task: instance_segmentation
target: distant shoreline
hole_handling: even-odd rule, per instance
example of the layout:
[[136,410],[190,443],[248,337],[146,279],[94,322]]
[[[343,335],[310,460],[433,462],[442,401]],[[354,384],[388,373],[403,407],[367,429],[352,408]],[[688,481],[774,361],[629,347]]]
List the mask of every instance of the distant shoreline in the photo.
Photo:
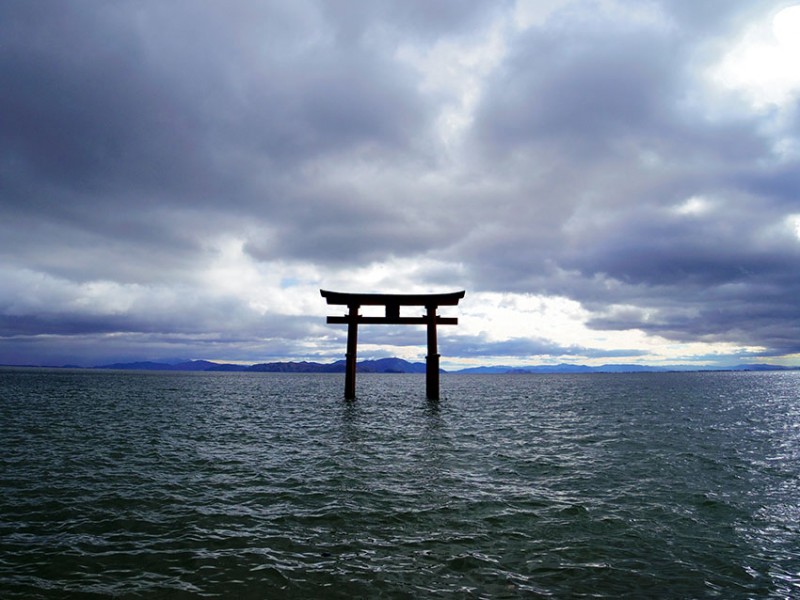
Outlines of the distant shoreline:
[[[304,361],[287,361],[245,365],[198,360],[174,362],[143,361],[123,363],[114,363],[89,367],[71,364],[59,365],[20,365],[2,364],[1,368],[32,368],[55,369],[105,370],[187,372],[249,372],[272,373],[344,373],[346,362],[342,360],[331,363],[323,363]],[[543,374],[622,373],[714,372],[752,372],[799,371],[800,367],[788,367],[766,364],[744,364],[722,367],[700,367],[692,365],[675,365],[664,367],[629,364],[592,366],[562,363],[557,365],[533,365],[520,367],[504,366],[482,366],[451,370],[440,369],[442,373],[455,374],[484,374],[488,375]],[[357,366],[359,373],[404,374],[425,374],[425,364],[421,362],[414,363],[397,358],[358,361]]]

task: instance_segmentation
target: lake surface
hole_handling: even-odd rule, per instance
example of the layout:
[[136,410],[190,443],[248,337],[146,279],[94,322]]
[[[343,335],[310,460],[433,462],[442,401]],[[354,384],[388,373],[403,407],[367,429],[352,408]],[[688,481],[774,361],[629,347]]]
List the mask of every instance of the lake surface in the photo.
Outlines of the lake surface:
[[342,401],[342,376],[235,373],[173,373],[0,369],[0,598],[184,598],[207,597],[266,598],[435,597],[478,598],[800,598],[800,372],[547,375],[442,375],[442,401],[430,404],[424,397],[424,375],[360,375],[356,402]]

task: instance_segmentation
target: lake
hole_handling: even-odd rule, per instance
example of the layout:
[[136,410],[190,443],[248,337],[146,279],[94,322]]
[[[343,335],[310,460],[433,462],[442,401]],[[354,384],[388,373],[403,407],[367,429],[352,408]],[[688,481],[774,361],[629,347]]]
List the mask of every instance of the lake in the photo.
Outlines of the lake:
[[780,598],[800,596],[800,372],[537,375],[442,375],[440,402],[426,401],[424,375],[359,375],[357,401],[343,401],[343,376],[305,374],[142,372],[0,368],[0,596],[4,598],[339,598],[362,597],[415,598]]

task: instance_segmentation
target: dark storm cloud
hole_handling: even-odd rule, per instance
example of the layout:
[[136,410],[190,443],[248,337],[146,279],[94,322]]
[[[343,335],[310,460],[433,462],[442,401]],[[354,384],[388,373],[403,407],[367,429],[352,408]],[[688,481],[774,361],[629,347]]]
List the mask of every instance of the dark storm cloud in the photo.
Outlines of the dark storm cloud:
[[280,315],[244,314],[238,305],[228,304],[215,307],[193,307],[189,305],[152,311],[156,314],[142,314],[132,310],[122,315],[72,313],[68,311],[16,316],[0,315],[0,364],[78,364],[89,366],[110,362],[171,357],[195,358],[224,356],[229,360],[251,360],[255,358],[297,356],[296,340],[324,334],[317,318]]
[[[466,251],[490,258],[477,264],[482,279],[499,289],[539,289],[576,299],[599,314],[589,323],[597,328],[640,329],[680,341],[728,341],[797,351],[795,299],[800,280],[796,267],[800,246],[784,219],[798,209],[797,163],[782,161],[774,155],[775,139],[765,132],[764,119],[756,114],[713,114],[714,108],[690,107],[690,90],[701,88],[699,77],[714,37],[753,14],[753,7],[718,6],[711,12],[697,4],[663,4],[668,21],[631,29],[629,23],[582,17],[566,10],[547,28],[533,28],[517,39],[503,67],[492,77],[477,116],[476,131],[493,164],[506,164],[515,177],[527,167],[530,176],[520,176],[520,188],[502,200],[518,217],[503,237],[490,232],[472,241]],[[693,214],[679,208],[693,197],[707,200],[710,209]],[[637,306],[640,310],[613,310],[604,318],[605,307],[616,304]]]
[[[240,4],[202,3],[187,11],[183,4],[9,2],[0,7],[0,116],[0,182],[0,255],[11,270],[0,298],[5,361],[22,360],[23,338],[42,353],[45,340],[88,357],[89,337],[116,333],[118,338],[95,341],[124,355],[124,338],[132,349],[147,336],[182,335],[179,348],[223,346],[230,356],[240,347],[269,339],[271,348],[288,348],[289,341],[309,336],[308,320],[252,312],[238,299],[226,304],[191,289],[197,273],[216,257],[213,242],[225,234],[243,239],[250,254],[259,259],[335,261],[381,259],[388,248],[427,243],[407,233],[407,220],[394,218],[392,209],[318,179],[314,173],[350,159],[396,164],[412,160],[436,113],[418,93],[415,73],[394,59],[397,38],[404,28],[426,24],[419,34],[429,37],[443,31],[462,32],[479,21],[487,6],[455,11],[455,5],[342,3],[338,12],[316,2]],[[136,292],[150,298],[121,310],[101,301],[81,304],[78,286],[94,280],[154,287]],[[185,301],[159,298],[172,287]],[[396,13],[397,22],[386,28],[385,11]]]
[[398,2],[393,0],[356,0],[335,3],[321,2],[321,9],[331,23],[335,25],[342,41],[357,38],[365,33],[375,22],[380,23],[380,31],[384,34],[390,34],[395,30],[401,30],[404,37],[435,39],[443,34],[458,34],[484,25],[494,12],[509,8],[513,4],[505,0],[478,0],[466,5],[460,0],[440,0],[435,2],[419,1]]
[[[234,163],[215,164],[219,152],[248,150],[265,159],[280,161],[300,155],[306,160],[331,149],[341,150],[366,140],[386,145],[403,145],[408,131],[420,126],[425,112],[397,70],[385,73],[386,59],[377,47],[372,52],[333,45],[326,37],[324,22],[315,27],[290,11],[244,10],[242,15],[214,2],[201,11],[186,13],[175,2],[146,11],[136,3],[79,3],[4,4],[2,67],[5,151],[35,174],[80,188],[101,189],[134,185],[138,189],[196,192],[209,184],[227,183],[221,167],[236,168]],[[311,13],[315,7],[299,3]]]
[[[5,1],[0,7],[0,255],[3,266],[0,311],[1,360],[42,355],[49,335],[88,361],[98,338],[119,357],[135,355],[138,343],[172,356],[210,347],[245,360],[249,352],[303,352],[292,340],[342,339],[313,320],[253,309],[249,299],[220,292],[206,272],[229,246],[241,246],[243,259],[269,270],[309,264],[344,281],[352,270],[395,260],[438,262],[419,267],[420,284],[484,291],[554,294],[578,301],[592,313],[590,326],[606,329],[638,329],[676,340],[762,345],[773,355],[798,351],[799,242],[787,219],[799,212],[800,164],[775,149],[798,143],[798,115],[786,109],[780,121],[767,112],[736,110],[704,100],[708,67],[750,20],[782,2],[568,2],[523,32],[510,27],[513,2],[407,1],[138,3]],[[502,20],[503,51],[476,81],[475,109],[453,150],[441,137],[442,117],[447,107],[469,105],[456,91],[431,90],[476,60],[468,51]],[[498,341],[444,334],[445,353],[462,356],[635,356],[638,350],[609,351],[533,339]],[[371,344],[418,345],[417,330],[367,332]],[[449,43],[458,58],[427,72],[405,56],[430,57]],[[98,281],[120,286],[95,297],[89,286]]]
[[[27,3],[23,5],[11,2],[2,7],[3,52],[0,58],[0,80],[5,90],[0,105],[5,117],[2,129],[5,180],[12,186],[8,199],[19,210],[49,208],[70,212],[57,201],[67,199],[72,208],[94,206],[104,197],[110,205],[120,189],[136,191],[139,206],[146,207],[157,199],[152,195],[182,188],[191,190],[204,173],[202,147],[195,138],[199,118],[185,93],[174,86],[169,76],[156,68],[155,57],[148,56],[141,40],[131,28],[123,4],[91,5],[84,3]],[[66,199],[63,192],[73,192]]]
[[[196,255],[199,245],[180,227],[185,214],[202,209],[207,217],[217,211],[292,228],[303,197],[304,163],[367,146],[373,154],[403,155],[433,115],[416,93],[408,72],[404,74],[378,42],[349,40],[347,45],[336,45],[315,3],[299,3],[298,8],[272,7],[229,9],[216,2],[188,14],[173,2],[146,9],[135,3],[11,3],[3,5],[0,69],[2,128],[4,198],[3,210],[6,226],[45,214],[79,236],[87,230],[112,235],[122,214],[126,224],[123,239],[180,254]],[[369,217],[345,212],[339,225],[354,228],[370,225]],[[15,240],[13,251],[38,245],[34,230],[28,240]]]
[[677,58],[671,55],[670,39],[660,39],[649,32],[616,32],[612,38],[604,28],[600,31],[561,32],[555,29],[545,32],[532,29],[528,39],[519,40],[518,49],[506,64],[503,72],[490,86],[492,90],[479,116],[486,125],[486,136],[489,141],[512,147],[525,142],[545,144],[561,139],[579,160],[584,153],[606,149],[613,136],[643,134],[642,127],[655,125],[662,107],[661,102],[674,84]]
[[[253,314],[232,314],[231,310],[239,307],[224,304],[216,307],[190,310],[184,317],[179,314],[161,315],[143,315],[131,311],[123,315],[93,314],[79,314],[68,312],[31,315],[3,315],[0,319],[0,337],[7,338],[18,336],[89,334],[122,332],[141,334],[167,334],[199,336],[213,329],[214,325],[225,319],[225,334],[213,337],[217,341],[224,340],[230,342],[250,342],[270,337],[291,339],[308,334],[311,327],[318,324],[318,319],[311,317],[276,316]],[[203,321],[197,321],[197,314],[205,316]]]

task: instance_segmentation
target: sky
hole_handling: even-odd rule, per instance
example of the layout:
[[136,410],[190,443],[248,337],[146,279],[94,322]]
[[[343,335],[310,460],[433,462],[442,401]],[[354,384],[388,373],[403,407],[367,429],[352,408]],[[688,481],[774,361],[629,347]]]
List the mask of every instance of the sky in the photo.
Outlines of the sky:
[[[344,358],[346,326],[326,324],[324,317],[347,309],[326,306],[319,289],[347,292],[434,293],[467,290],[459,306],[439,309],[460,324],[438,328],[443,367],[571,363],[721,366],[751,362],[800,366],[800,5],[780,0],[328,0],[198,1],[4,0],[0,10],[0,364],[89,366],[129,360],[202,359],[243,364],[298,359],[328,362]],[[359,358],[398,357],[421,361],[426,353],[424,328],[375,325],[359,328]]]

